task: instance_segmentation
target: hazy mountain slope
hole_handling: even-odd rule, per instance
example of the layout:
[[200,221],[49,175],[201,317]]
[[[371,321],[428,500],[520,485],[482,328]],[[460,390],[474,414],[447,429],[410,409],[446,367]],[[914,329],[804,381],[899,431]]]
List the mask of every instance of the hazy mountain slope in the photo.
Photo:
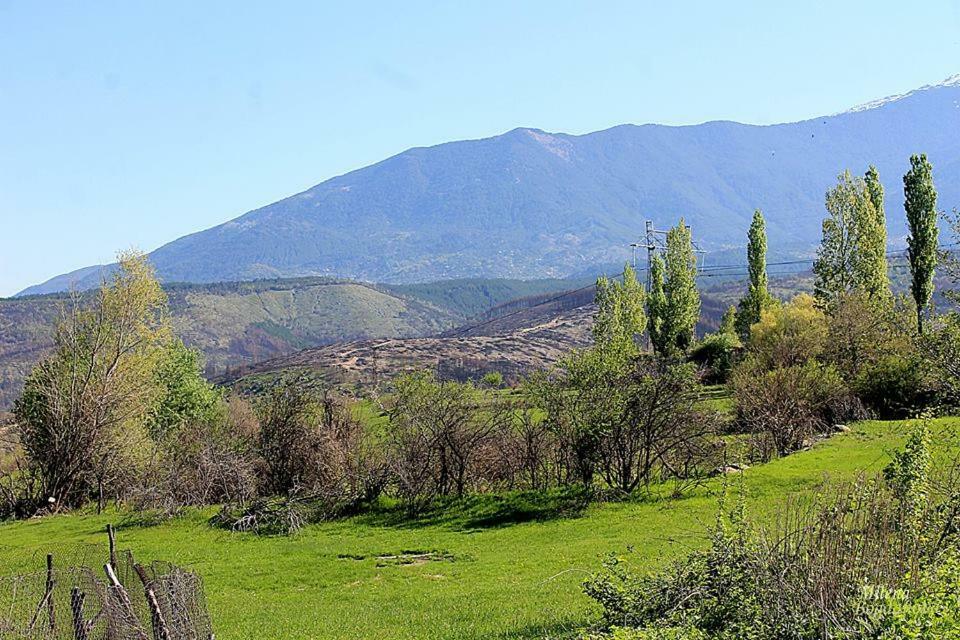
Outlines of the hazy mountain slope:
[[[178,239],[154,251],[151,257],[164,280],[197,282],[317,274],[387,282],[409,282],[460,277],[542,277],[570,275],[594,264],[606,264],[627,258],[627,244],[641,233],[646,217],[665,227],[682,215],[693,225],[696,237],[712,250],[741,245],[754,207],[765,209],[772,252],[807,251],[818,241],[824,192],[845,167],[861,174],[871,162],[878,166],[887,188],[891,239],[903,237],[901,178],[911,153],[926,152],[931,157],[944,208],[960,204],[960,78],[867,108],[790,124],[754,126],[722,121],[682,127],[626,125],[580,136],[517,129],[496,137],[412,149],[371,166],[328,180],[302,193],[248,213],[222,225]],[[86,287],[96,282],[98,270],[86,269],[26,290],[34,293],[62,289],[75,281]]]

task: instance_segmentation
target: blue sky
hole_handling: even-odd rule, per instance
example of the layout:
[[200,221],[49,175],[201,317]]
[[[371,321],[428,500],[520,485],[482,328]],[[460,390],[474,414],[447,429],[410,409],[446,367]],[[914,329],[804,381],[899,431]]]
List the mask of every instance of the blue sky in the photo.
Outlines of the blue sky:
[[822,115],[960,73],[960,0],[909,2],[559,2],[236,2],[37,2],[0,0],[0,296],[63,272],[112,259],[117,250],[132,247],[148,250],[411,147],[493,135],[521,125],[580,134],[626,122],[684,124],[723,119],[762,124]]

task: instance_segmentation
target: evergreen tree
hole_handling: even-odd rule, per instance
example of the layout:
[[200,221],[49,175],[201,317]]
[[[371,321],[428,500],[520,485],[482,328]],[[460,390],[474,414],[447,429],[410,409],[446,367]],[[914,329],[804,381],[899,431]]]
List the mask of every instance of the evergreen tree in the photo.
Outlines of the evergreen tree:
[[937,257],[938,235],[936,203],[937,196],[932,177],[932,167],[924,153],[919,156],[915,155],[910,157],[911,168],[904,176],[905,209],[909,230],[907,241],[911,275],[911,292],[916,303],[917,310],[918,330],[922,334],[924,312],[929,305],[933,294],[933,280]]
[[750,326],[759,321],[763,309],[769,304],[768,279],[766,269],[766,255],[767,241],[765,229],[765,222],[762,212],[758,209],[754,212],[752,222],[748,234],[747,256],[748,262],[749,286],[747,294],[739,303],[736,318],[736,332],[744,339],[749,336]]
[[650,274],[651,284],[647,302],[648,330],[652,346],[656,353],[663,353],[666,348],[664,320],[667,313],[667,300],[665,292],[664,272],[665,268],[663,258],[658,254],[653,257],[650,267]]

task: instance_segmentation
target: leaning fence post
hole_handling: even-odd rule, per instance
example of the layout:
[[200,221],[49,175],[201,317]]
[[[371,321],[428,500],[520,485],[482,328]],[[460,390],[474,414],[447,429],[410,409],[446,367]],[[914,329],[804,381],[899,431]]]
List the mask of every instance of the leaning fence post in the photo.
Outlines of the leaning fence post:
[[144,630],[140,627],[138,618],[127,593],[117,577],[113,568],[109,563],[103,566],[111,586],[118,600],[133,624],[138,640],[149,640],[149,638]]
[[143,584],[146,598],[151,608],[152,614],[151,618],[155,636],[161,640],[170,640],[170,634],[162,614],[160,606],[145,570],[141,565],[135,563],[133,567],[138,576]]
[[81,591],[77,587],[73,587],[71,591],[71,607],[73,618],[74,636],[75,640],[88,640],[86,625],[84,619],[83,612],[85,597],[85,593]]

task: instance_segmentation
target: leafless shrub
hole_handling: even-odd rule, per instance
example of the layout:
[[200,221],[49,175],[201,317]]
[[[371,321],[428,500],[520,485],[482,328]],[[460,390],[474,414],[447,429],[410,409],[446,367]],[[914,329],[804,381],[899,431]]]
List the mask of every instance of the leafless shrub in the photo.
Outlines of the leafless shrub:
[[321,399],[319,416],[317,469],[311,484],[306,487],[309,494],[321,507],[323,517],[335,516],[378,498],[388,482],[389,474],[387,463],[381,447],[372,437],[363,421],[357,416],[354,408],[326,392]]
[[9,518],[23,519],[35,515],[42,509],[47,507],[43,494],[43,484],[41,479],[27,461],[18,456],[7,463],[4,470],[0,470],[0,521]]
[[496,473],[487,472],[485,477],[498,478],[507,489],[527,489],[537,491],[544,491],[554,484],[554,471],[557,465],[557,442],[547,425],[532,409],[522,406],[503,407],[510,412],[509,418],[503,421],[503,426],[494,433],[490,446],[491,468],[496,468]]
[[273,390],[258,408],[260,420],[259,450],[262,461],[261,492],[266,495],[298,495],[299,499],[312,505],[311,518],[337,516],[363,503],[373,501],[381,494],[389,479],[387,463],[380,446],[359,416],[354,406],[329,392],[316,392],[293,380],[288,380]]
[[578,482],[589,488],[599,475],[610,490],[625,495],[663,479],[691,479],[707,468],[704,464],[716,426],[711,414],[701,412],[696,408],[700,388],[695,365],[651,358],[627,359],[605,358],[602,352],[588,351],[572,356],[554,371],[530,381],[530,395],[545,415],[543,425],[557,442],[559,455],[558,483]]
[[648,485],[653,481],[672,478],[686,480],[703,475],[703,462],[707,460],[711,439],[717,430],[713,415],[699,411],[696,407],[700,389],[693,365],[679,365],[653,361],[641,361],[624,383],[627,395],[626,409],[622,419],[609,425],[601,440],[601,467],[608,486],[624,493],[630,493],[642,485]]
[[169,516],[176,515],[182,507],[224,503],[244,505],[256,495],[258,461],[255,456],[254,443],[234,431],[231,422],[221,424],[193,424],[184,426],[173,436],[158,444],[152,459],[147,465],[136,490],[131,492],[131,502],[137,510],[152,509]]
[[935,563],[943,536],[955,535],[957,524],[956,505],[936,499],[926,502],[921,519],[934,535],[924,536],[909,535],[911,515],[903,502],[899,501],[882,479],[861,476],[853,482],[829,485],[811,499],[791,501],[773,527],[761,531],[758,550],[764,570],[760,576],[764,583],[761,592],[767,595],[763,608],[773,628],[794,628],[802,626],[841,629],[857,637],[863,623],[861,610],[864,585],[894,589],[915,588],[926,564]]
[[224,505],[218,513],[211,520],[212,525],[238,532],[248,532],[260,535],[291,535],[300,531],[304,525],[313,520],[313,506],[295,491],[286,496],[259,498],[242,507],[234,505]]
[[463,495],[472,482],[479,479],[475,475],[479,456],[494,434],[504,427],[510,415],[492,399],[486,398],[470,383],[439,382],[427,374],[413,374],[397,381],[392,404],[388,411],[390,420],[386,438],[390,464],[398,492],[410,511],[420,511],[439,495]]
[[263,488],[265,493],[279,495],[289,494],[294,488],[310,484],[318,467],[319,441],[316,425],[320,407],[314,392],[294,380],[284,380],[270,391],[257,407],[260,424],[259,452],[264,463]]
[[846,388],[838,374],[831,368],[812,361],[805,364],[764,371],[747,360],[735,370],[732,383],[738,409],[738,418],[744,430],[752,434],[756,456],[764,460],[800,449],[820,434],[829,433],[834,425],[862,414],[862,410]]

